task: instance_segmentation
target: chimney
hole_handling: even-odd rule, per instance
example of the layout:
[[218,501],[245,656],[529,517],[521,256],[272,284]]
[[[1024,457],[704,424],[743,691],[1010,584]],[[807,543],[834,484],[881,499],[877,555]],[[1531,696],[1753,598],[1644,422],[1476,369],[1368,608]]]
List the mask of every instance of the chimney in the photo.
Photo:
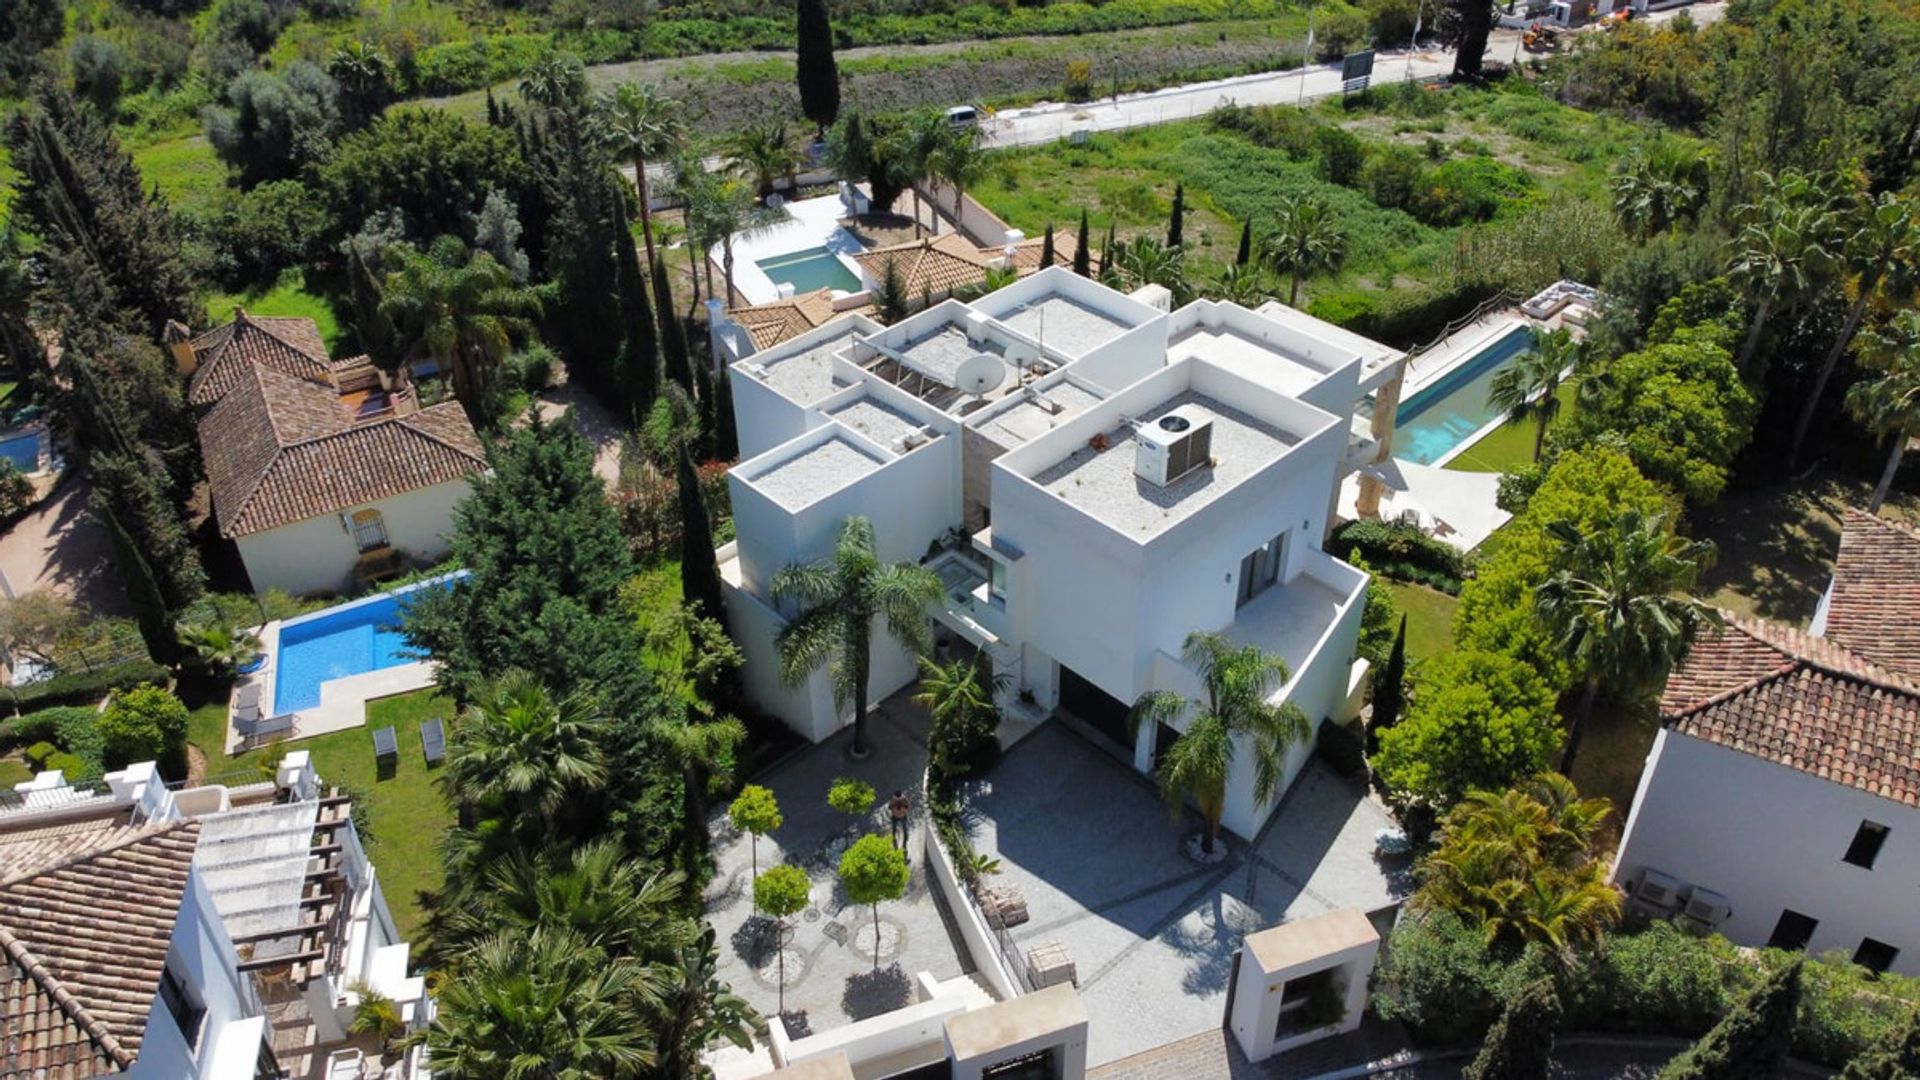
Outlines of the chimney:
[[198,363],[196,351],[192,343],[191,331],[186,325],[177,320],[168,320],[163,331],[163,341],[174,359],[177,375],[190,376],[197,369]]

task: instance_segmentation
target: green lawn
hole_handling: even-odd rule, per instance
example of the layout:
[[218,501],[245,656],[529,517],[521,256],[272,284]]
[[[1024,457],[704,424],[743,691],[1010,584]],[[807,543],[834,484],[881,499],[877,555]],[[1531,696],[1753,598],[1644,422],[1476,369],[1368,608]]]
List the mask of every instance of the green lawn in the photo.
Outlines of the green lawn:
[[1407,615],[1407,650],[1410,661],[1418,661],[1450,651],[1452,647],[1451,624],[1458,602],[1457,598],[1424,585],[1387,582],[1396,606]]
[[[439,888],[443,878],[438,844],[455,819],[434,778],[437,771],[424,765],[418,723],[431,717],[451,718],[452,703],[429,690],[369,702],[367,726],[284,744],[281,750],[307,749],[323,783],[348,789],[367,809],[369,855],[378,870],[384,892],[401,934],[414,939],[424,924],[419,893]],[[228,758],[223,752],[226,727],[224,703],[197,708],[191,715],[189,738],[207,756],[209,777],[265,767],[267,750]],[[376,775],[371,731],[391,724],[396,730],[399,746],[398,765],[390,777]]]
[[271,289],[254,291],[242,294],[216,293],[208,296],[209,325],[220,325],[231,320],[235,308],[244,307],[249,314],[304,317],[314,320],[330,349],[335,347],[340,336],[339,321],[332,307],[324,300],[306,290],[303,271],[291,269],[283,273]]
[[31,768],[22,761],[15,759],[0,759],[0,784],[10,789],[16,784],[32,780],[35,774]]
[[130,155],[148,185],[157,187],[175,210],[207,210],[215,206],[226,188],[227,170],[205,137],[197,136],[161,141],[133,150]]

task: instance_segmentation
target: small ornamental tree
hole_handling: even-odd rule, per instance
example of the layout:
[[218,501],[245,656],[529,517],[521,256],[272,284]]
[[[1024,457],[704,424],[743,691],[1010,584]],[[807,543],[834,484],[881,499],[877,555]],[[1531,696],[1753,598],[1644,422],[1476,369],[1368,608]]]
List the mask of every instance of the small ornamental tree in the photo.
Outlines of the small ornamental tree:
[[1699,1041],[1657,1073],[1658,1080],[1730,1080],[1771,1075],[1790,1048],[1801,986],[1801,962],[1797,960],[1774,971],[1744,999],[1738,1003]]
[[778,1010],[784,1014],[784,947],[779,938],[785,931],[784,920],[805,908],[809,899],[810,883],[807,874],[800,868],[787,863],[770,868],[767,874],[756,878],[753,885],[755,907],[777,921],[776,948],[779,960]]
[[780,828],[783,818],[776,799],[772,791],[759,785],[747,785],[742,789],[729,808],[729,820],[734,827],[748,834],[751,838],[753,875],[757,883],[757,839]]
[[870,905],[873,910],[874,942],[874,967],[879,965],[879,940],[877,908],[879,902],[900,899],[909,878],[909,868],[904,853],[896,849],[890,840],[876,835],[868,835],[860,839],[843,854],[838,870],[850,902]]
[[1054,228],[1053,223],[1049,222],[1044,231],[1040,261],[1039,265],[1042,270],[1051,267],[1054,263],[1056,255],[1055,251]]
[[830,787],[827,798],[828,803],[833,809],[849,816],[853,828],[857,829],[864,817],[870,813],[876,800],[876,791],[870,784],[855,778],[842,777],[835,780]]
[[1546,1080],[1551,1070],[1555,1030],[1561,1021],[1562,1009],[1551,979],[1540,979],[1525,986],[1508,1001],[1500,1018],[1488,1032],[1475,1059],[1463,1073],[1464,1080]]

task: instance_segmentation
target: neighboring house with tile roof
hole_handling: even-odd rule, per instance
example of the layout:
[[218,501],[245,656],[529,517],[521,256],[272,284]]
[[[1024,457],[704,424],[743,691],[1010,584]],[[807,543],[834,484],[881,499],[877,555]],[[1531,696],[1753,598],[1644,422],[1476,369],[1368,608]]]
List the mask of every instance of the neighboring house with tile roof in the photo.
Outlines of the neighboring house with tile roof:
[[1677,912],[1742,944],[1845,951],[1867,967],[1920,975],[1920,768],[1920,653],[1908,625],[1920,611],[1920,537],[1905,527],[1849,511],[1833,586],[1812,632],[1730,615],[1726,628],[1699,641],[1668,681],[1659,706],[1661,727],[1643,770],[1615,865],[1615,879],[1644,913]]
[[[351,1038],[345,1030],[365,984],[393,999],[409,1026],[427,1023],[433,1010],[422,977],[406,974],[410,946],[397,938],[372,866],[364,857],[345,797],[323,795],[304,752],[289,753],[272,782],[169,791],[150,762],[109,774],[98,785],[68,786],[58,772],[44,773],[0,799],[0,1080],[63,1080],[120,1075],[157,1080],[250,1080],[278,1076],[332,1076],[329,1066],[379,1056],[375,1040]],[[417,1053],[404,1058],[390,1075],[409,1080],[420,1073]]]
[[240,311],[232,323],[192,337],[175,324],[167,337],[179,368],[188,375],[188,399],[199,411],[199,435],[220,535],[235,542],[256,592],[276,587],[295,594],[345,590],[370,576],[437,561],[447,550],[455,505],[468,493],[471,478],[486,468],[485,448],[457,402],[420,407],[412,385],[396,381],[362,357],[330,360],[312,320],[255,317]]

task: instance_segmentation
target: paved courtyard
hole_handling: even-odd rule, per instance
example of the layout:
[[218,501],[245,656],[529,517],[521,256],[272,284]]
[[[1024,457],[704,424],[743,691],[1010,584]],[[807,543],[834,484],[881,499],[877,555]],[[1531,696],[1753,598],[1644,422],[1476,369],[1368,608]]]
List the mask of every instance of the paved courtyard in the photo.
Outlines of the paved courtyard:
[[1404,860],[1381,861],[1374,853],[1373,833],[1390,822],[1384,808],[1316,760],[1309,762],[1254,846],[1229,837],[1230,856],[1217,866],[1199,866],[1182,855],[1179,842],[1199,827],[1193,813],[1174,822],[1150,781],[1054,720],[1020,743],[977,785],[969,806],[975,848],[1002,860],[1002,872],[992,883],[1017,885],[1026,898],[1031,920],[1011,931],[1017,950],[1056,940],[1065,945],[1077,967],[1079,989],[1091,1016],[1089,1065],[1100,1065],[1221,1025],[1233,956],[1245,934],[1283,921],[1352,906],[1372,913],[1402,900],[1411,887]]
[[[774,791],[784,817],[781,828],[758,842],[761,869],[786,861],[804,867],[813,882],[811,905],[793,919],[785,946],[787,1027],[795,1037],[836,1027],[912,1003],[914,976],[923,971],[942,981],[962,976],[972,967],[918,856],[925,819],[920,783],[926,760],[927,717],[902,694],[891,698],[869,715],[870,758],[856,763],[845,755],[851,732],[803,750],[753,781]],[[875,966],[872,908],[849,905],[837,877],[838,858],[853,830],[847,817],[825,804],[830,783],[841,775],[863,779],[877,790],[876,807],[863,829],[885,835],[884,801],[896,789],[906,789],[915,805],[910,879],[904,899],[879,905],[880,957]],[[733,832],[720,807],[713,822],[716,875],[705,896],[705,912],[720,938],[720,977],[765,1016],[778,1011],[778,955],[764,920],[751,916],[751,837]]]

